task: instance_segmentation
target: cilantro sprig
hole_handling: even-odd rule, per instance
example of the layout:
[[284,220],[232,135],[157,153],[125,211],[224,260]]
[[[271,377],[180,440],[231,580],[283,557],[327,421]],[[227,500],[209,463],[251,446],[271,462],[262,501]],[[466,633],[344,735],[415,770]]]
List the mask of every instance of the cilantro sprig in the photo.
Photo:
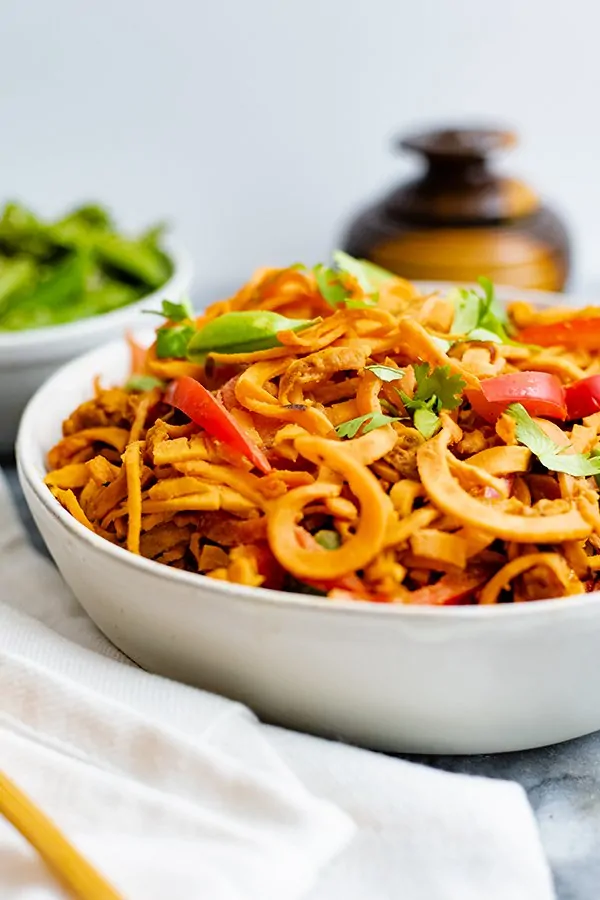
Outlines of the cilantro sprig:
[[400,418],[372,412],[350,420],[337,426],[335,430],[338,436],[345,438],[354,438],[358,433],[365,434],[378,428],[396,421],[400,421]]
[[384,365],[374,364],[375,365],[366,366],[365,369],[371,372],[383,382],[392,382],[401,379],[405,373],[404,369]]
[[188,320],[192,320],[194,315],[193,310],[188,300],[184,300],[178,304],[166,299],[162,301],[161,310],[143,310],[144,314],[158,315],[174,323],[179,323]]
[[156,355],[158,359],[169,358],[186,358],[188,346],[192,338],[196,333],[195,327],[190,324],[181,323],[171,326],[164,326],[158,329],[156,333]]
[[158,315],[168,320],[168,323],[159,328],[156,333],[156,355],[158,359],[169,358],[185,358],[189,342],[196,332],[193,322],[194,313],[188,300],[177,303],[167,300],[162,300],[161,310],[143,310],[147,314]]
[[478,280],[483,292],[479,293],[476,289],[456,288],[449,296],[455,301],[455,314],[451,329],[452,334],[460,335],[471,341],[487,341],[497,343],[512,343],[510,336],[507,331],[508,319],[505,312],[496,297],[493,283],[489,279],[482,276]]
[[459,374],[452,374],[449,366],[437,367],[431,370],[428,363],[414,365],[414,371],[416,382],[416,387],[412,398],[402,391],[398,391],[405,407],[408,411],[413,413],[413,423],[416,429],[427,439],[433,436],[438,430],[440,426],[439,412],[443,409],[452,410],[460,406],[462,399],[462,393],[467,384]]
[[[460,406],[463,391],[467,384],[460,375],[452,374],[449,366],[437,367],[431,370],[428,363],[414,365],[416,385],[413,398],[409,397],[404,391],[398,390],[398,394],[407,411],[412,413],[414,426],[427,440],[436,433],[440,426],[439,412],[443,409],[451,410]],[[359,431],[363,434],[395,421],[399,421],[402,417],[385,415],[381,413],[370,413],[341,424],[335,429],[339,436],[353,438]],[[393,382],[401,379],[405,375],[405,370],[383,365],[372,365],[365,367],[383,381]]]
[[596,476],[600,475],[600,456],[596,456],[595,452],[591,454],[567,453],[570,447],[560,447],[552,441],[532,418],[522,404],[517,403],[509,406],[505,412],[516,422],[516,437],[518,441],[529,449],[548,470],[560,472],[579,477]]

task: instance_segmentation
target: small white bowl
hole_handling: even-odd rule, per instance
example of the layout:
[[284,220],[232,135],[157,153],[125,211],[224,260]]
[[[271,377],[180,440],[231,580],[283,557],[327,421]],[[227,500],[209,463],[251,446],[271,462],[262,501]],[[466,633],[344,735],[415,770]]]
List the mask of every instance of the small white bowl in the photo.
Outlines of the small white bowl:
[[115,311],[66,324],[14,332],[0,332],[0,455],[12,451],[20,417],[27,402],[37,388],[61,365],[88,350],[133,329],[141,327],[143,309],[158,309],[165,298],[177,301],[188,293],[192,282],[193,269],[191,260],[185,251],[170,242],[165,242],[165,250],[173,265],[173,274],[163,286],[134,303]]
[[573,738],[600,728],[600,594],[495,607],[415,607],[338,601],[227,584],[170,568],[128,553],[86,530],[57,503],[43,483],[46,453],[61,435],[61,421],[92,392],[92,379],[99,374],[105,384],[118,384],[127,377],[128,355],[124,342],[116,342],[87,354],[61,369],[34,395],[23,416],[17,444],[19,475],[30,510],[62,574],[89,615],[113,643],[144,668],[243,701],[268,720],[390,751],[433,753],[481,753],[520,750]]

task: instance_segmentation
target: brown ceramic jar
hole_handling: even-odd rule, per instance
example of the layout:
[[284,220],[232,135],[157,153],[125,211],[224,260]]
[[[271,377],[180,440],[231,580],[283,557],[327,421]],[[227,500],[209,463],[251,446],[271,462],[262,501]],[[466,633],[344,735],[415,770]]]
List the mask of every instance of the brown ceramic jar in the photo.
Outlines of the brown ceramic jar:
[[481,275],[486,275],[496,283],[546,290],[562,290],[567,279],[569,266],[569,239],[565,226],[557,215],[541,204],[535,193],[521,181],[499,176],[488,168],[489,156],[516,145],[515,135],[506,131],[457,129],[433,131],[404,138],[398,145],[403,149],[421,154],[426,163],[426,169],[420,177],[399,187],[379,202],[363,211],[351,224],[343,242],[344,249],[354,256],[367,259],[408,279],[473,282]]

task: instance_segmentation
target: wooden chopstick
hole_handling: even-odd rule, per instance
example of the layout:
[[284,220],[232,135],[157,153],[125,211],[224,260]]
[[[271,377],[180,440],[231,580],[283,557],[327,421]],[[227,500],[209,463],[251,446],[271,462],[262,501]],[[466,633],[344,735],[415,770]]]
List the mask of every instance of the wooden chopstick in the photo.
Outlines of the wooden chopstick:
[[4,773],[0,770],[0,811],[37,851],[55,875],[77,900],[123,900],[122,895],[118,894],[80,854],[52,822]]

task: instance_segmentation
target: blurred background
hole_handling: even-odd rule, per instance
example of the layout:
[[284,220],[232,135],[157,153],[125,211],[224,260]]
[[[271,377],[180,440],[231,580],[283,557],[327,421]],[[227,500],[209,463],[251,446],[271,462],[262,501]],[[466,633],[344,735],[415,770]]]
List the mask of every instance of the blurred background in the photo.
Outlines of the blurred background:
[[17,198],[50,216],[83,199],[98,198],[112,206],[125,227],[141,227],[162,214],[196,259],[196,297],[210,300],[235,288],[258,265],[321,260],[338,241],[344,221],[362,205],[417,169],[416,160],[391,153],[390,136],[425,124],[505,122],[520,134],[520,147],[501,160],[501,168],[525,179],[568,219],[575,247],[572,287],[589,294],[600,286],[597,162],[600,157],[600,128],[595,114],[600,76],[597,46],[600,7],[595,0],[573,0],[567,4],[536,0],[485,3],[480,0],[424,0],[418,3],[370,0],[221,0],[218,4],[185,0],[103,0],[102,4],[72,0],[3,0],[1,13],[0,92],[2,199]]

